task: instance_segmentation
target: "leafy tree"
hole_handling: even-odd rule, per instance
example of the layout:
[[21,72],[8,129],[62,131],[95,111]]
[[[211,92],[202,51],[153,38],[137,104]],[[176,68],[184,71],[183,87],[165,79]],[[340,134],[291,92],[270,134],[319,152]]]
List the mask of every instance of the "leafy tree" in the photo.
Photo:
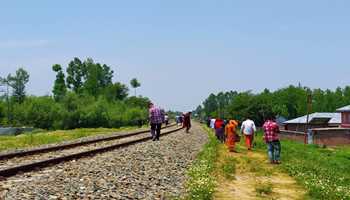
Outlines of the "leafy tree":
[[126,85],[119,82],[112,84],[108,86],[107,87],[105,90],[105,95],[108,101],[124,100],[128,95],[128,90],[129,90],[127,86]]
[[12,95],[14,98],[16,102],[21,103],[24,101],[26,95],[25,90],[25,85],[28,83],[29,79],[29,75],[27,71],[22,68],[19,68],[16,72],[16,73],[13,77],[10,73],[7,78],[7,79],[9,86],[13,89],[13,93]]
[[66,95],[67,89],[65,81],[65,76],[60,65],[56,64],[51,68],[57,73],[56,75],[56,79],[54,85],[53,91],[54,98],[56,101],[60,101]]
[[202,110],[205,116],[215,117],[230,118],[241,120],[246,118],[250,118],[256,121],[257,125],[261,125],[267,115],[279,115],[289,119],[305,115],[307,111],[307,102],[308,94],[311,94],[312,98],[312,112],[333,112],[338,108],[350,104],[350,85],[343,88],[338,87],[335,91],[329,90],[316,89],[312,90],[307,87],[302,87],[300,83],[298,87],[293,85],[271,92],[267,89],[260,93],[254,94],[249,91],[237,93],[238,92],[220,92],[217,94],[210,94],[207,99],[203,102],[203,106]]
[[135,78],[133,78],[130,82],[131,86],[134,88],[135,92],[135,97],[136,95],[136,89],[141,86],[141,83]]
[[100,85],[104,88],[110,85],[112,85],[112,80],[114,71],[113,70],[112,71],[110,67],[105,64],[103,64],[102,67],[102,75],[100,81]]
[[84,84],[84,89],[87,93],[96,97],[101,94],[102,91],[107,87],[111,85],[112,85],[113,72],[110,68],[110,67],[106,65],[102,65],[99,63],[94,63],[94,61],[90,58],[88,58],[84,63],[84,64],[86,71],[85,78],[86,80]]
[[75,58],[68,64],[67,71],[67,77],[66,81],[67,83],[67,87],[73,90],[74,92],[79,93],[80,93],[83,85],[84,78],[86,74],[86,69],[85,67],[79,58]]

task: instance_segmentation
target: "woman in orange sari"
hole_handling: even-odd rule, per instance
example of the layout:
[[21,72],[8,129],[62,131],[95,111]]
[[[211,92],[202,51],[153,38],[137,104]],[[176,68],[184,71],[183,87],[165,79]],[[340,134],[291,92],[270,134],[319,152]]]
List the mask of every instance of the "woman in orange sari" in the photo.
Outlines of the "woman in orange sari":
[[238,125],[237,121],[233,120],[230,120],[228,124],[226,125],[225,130],[226,142],[225,142],[230,152],[236,152],[235,149],[235,140],[237,136],[236,129],[236,128]]

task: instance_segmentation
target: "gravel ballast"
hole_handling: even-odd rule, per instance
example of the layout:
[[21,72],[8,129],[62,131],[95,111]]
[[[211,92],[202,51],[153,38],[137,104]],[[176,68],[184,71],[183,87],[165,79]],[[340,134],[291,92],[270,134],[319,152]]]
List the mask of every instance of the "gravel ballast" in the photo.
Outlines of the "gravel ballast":
[[200,128],[199,124],[194,123],[190,133],[186,133],[182,130],[163,137],[157,142],[150,141],[138,144],[97,155],[93,157],[76,160],[46,168],[40,171],[21,174],[4,181],[0,182],[0,198],[11,199],[161,199],[167,197],[180,195],[184,193],[184,186],[186,170],[203,146],[207,141],[207,134]]

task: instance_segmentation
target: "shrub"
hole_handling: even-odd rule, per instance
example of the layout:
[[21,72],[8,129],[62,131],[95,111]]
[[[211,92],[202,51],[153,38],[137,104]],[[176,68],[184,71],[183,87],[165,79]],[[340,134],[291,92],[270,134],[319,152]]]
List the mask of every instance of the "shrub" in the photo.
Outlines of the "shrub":
[[[61,101],[57,102],[50,96],[36,97],[27,97],[23,103],[12,103],[13,110],[12,113],[13,119],[11,123],[12,126],[31,126],[44,129],[64,129],[104,127],[109,128],[113,127],[117,128],[122,126],[139,125],[140,120],[145,121],[147,118],[147,107],[145,103],[145,98],[134,97],[130,102],[126,100],[108,101],[105,96],[100,96],[97,98],[84,94],[78,95],[74,93],[68,93]],[[7,123],[2,116],[2,105],[0,102],[0,119]]]

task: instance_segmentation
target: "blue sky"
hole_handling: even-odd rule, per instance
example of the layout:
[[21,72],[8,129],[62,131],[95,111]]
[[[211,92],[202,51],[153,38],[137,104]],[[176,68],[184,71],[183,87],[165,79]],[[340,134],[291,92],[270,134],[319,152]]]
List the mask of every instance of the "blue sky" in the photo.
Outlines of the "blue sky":
[[138,93],[150,97],[153,101],[165,108],[186,111],[194,108],[199,104],[212,92],[227,90],[251,90],[258,92],[265,88],[276,89],[300,82],[313,88],[334,88],[341,86],[350,85],[350,25],[350,1],[342,0],[327,1],[317,0],[269,1],[253,0],[187,1],[183,0],[169,1],[154,0],[144,1],[109,1],[69,0],[51,1],[44,0],[22,1],[1,1],[0,14],[0,77],[14,72],[19,67],[24,67],[31,75],[27,93],[38,95],[50,94],[55,76],[51,69],[52,64],[58,63],[65,66],[74,57],[86,58],[90,57],[97,61],[112,66],[115,72],[115,81],[120,81],[128,84],[130,79],[136,77],[140,80],[142,85]]

